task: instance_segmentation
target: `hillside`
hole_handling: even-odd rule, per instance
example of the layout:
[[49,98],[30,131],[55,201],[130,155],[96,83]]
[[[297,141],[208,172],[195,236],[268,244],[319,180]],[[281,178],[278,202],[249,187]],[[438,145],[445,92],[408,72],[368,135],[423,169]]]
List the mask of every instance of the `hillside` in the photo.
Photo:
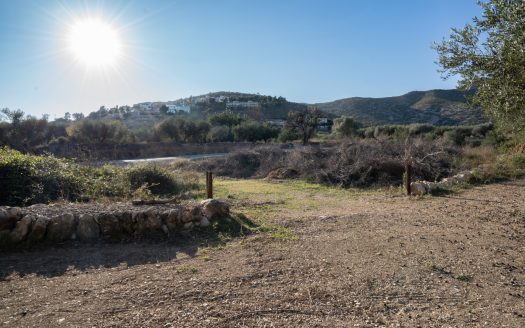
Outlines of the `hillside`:
[[[295,111],[305,109],[307,105],[288,101],[283,97],[279,97],[256,94],[220,91],[198,96],[178,100],[178,102],[187,102],[191,103],[192,111],[197,115],[204,117],[228,109],[258,120],[286,119],[289,111]],[[258,105],[254,107],[244,107],[246,106],[231,107],[230,105],[236,102],[244,103],[251,102]]]
[[[321,110],[323,116],[333,118],[343,115],[352,116],[358,121],[366,125],[429,123],[437,125],[466,125],[484,123],[486,119],[480,109],[471,109],[466,98],[468,94],[458,90],[430,90],[428,91],[413,91],[401,96],[380,98],[367,98],[357,97],[342,99],[330,102],[314,104]],[[120,119],[131,129],[150,129],[156,123],[168,117],[160,112],[162,105],[179,106],[187,111],[176,111],[183,115],[198,119],[206,120],[208,116],[227,110],[236,112],[246,117],[260,121],[286,119],[289,111],[304,110],[308,104],[291,102],[282,97],[277,97],[254,94],[231,92],[216,92],[203,95],[162,102],[149,102],[109,109],[103,108],[88,115],[89,118]]]
[[414,91],[400,96],[380,98],[367,98],[357,97],[342,99],[331,102],[314,104],[323,111],[338,116],[344,115],[352,116],[358,121],[368,125],[391,124],[428,123],[438,125],[478,124],[487,121],[481,110],[473,108],[468,104],[468,94],[458,90],[430,90],[428,91]]

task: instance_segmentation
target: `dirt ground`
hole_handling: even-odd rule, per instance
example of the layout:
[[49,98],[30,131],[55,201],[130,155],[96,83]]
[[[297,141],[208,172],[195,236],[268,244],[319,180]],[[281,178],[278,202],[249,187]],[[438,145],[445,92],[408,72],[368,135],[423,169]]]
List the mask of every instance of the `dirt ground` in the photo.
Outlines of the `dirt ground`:
[[385,192],[345,191],[296,183],[273,183],[262,181],[226,180],[217,182],[219,195],[231,200],[233,207],[262,225],[273,225],[282,227],[272,233],[261,232],[234,239],[219,247],[203,247],[204,241],[197,239],[192,243],[107,244],[90,246],[70,246],[0,255],[0,326],[13,327],[347,327],[525,327],[525,179],[478,187],[447,196],[410,199]]

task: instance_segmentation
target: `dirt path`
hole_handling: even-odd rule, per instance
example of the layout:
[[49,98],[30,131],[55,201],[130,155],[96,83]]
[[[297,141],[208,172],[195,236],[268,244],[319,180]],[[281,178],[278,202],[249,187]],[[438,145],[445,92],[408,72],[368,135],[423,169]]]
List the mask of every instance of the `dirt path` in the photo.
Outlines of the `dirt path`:
[[293,193],[302,189],[260,182],[259,189],[234,181],[219,185],[235,204],[249,215],[269,214],[267,219],[286,228],[282,235],[258,234],[231,241],[226,246],[213,249],[187,245],[145,244],[111,245],[57,249],[2,255],[0,262],[0,326],[13,327],[191,327],[201,326],[218,327],[249,326],[272,327],[377,327],[525,327],[525,180],[474,188],[457,195],[411,200],[404,197],[393,197],[380,193],[347,195],[322,188]]

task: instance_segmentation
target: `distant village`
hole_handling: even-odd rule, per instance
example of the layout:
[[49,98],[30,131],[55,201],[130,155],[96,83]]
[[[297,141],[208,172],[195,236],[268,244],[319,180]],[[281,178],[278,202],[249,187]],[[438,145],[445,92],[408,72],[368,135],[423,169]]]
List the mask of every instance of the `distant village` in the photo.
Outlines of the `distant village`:
[[[188,114],[192,113],[192,109],[215,105],[220,105],[223,109],[232,111],[253,110],[261,109],[262,105],[260,102],[249,99],[239,99],[239,97],[230,97],[222,95],[215,96],[213,95],[203,95],[195,97],[191,96],[187,98],[164,102],[143,102],[132,105],[133,106],[126,105],[109,108],[102,106],[98,112],[92,112],[87,118],[100,118],[101,111],[104,118],[115,119],[140,119],[147,117],[165,114],[170,115],[187,113]],[[331,131],[332,120],[322,116],[318,121],[317,131]],[[286,125],[286,120],[281,118],[269,118],[264,121],[271,126],[282,128]]]
[[191,97],[174,101],[162,102],[144,102],[133,105],[133,109],[139,109],[139,112],[159,112],[163,106],[167,106],[167,113],[174,114],[178,112],[185,112],[190,113],[191,105],[196,104],[203,104],[215,102],[216,103],[226,103],[226,109],[251,108],[260,108],[260,103],[250,100],[246,101],[232,100],[228,97],[222,95],[220,96],[216,96],[202,95],[204,96]]

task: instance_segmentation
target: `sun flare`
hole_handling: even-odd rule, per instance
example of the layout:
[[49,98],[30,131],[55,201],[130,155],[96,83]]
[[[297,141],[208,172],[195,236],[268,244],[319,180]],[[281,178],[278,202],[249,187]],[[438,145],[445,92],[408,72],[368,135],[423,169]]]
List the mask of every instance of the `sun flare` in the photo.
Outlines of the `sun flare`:
[[71,26],[68,32],[68,48],[78,62],[90,68],[95,67],[103,68],[115,66],[122,55],[122,43],[119,35],[117,31],[113,26],[98,19],[84,19],[76,22]]

